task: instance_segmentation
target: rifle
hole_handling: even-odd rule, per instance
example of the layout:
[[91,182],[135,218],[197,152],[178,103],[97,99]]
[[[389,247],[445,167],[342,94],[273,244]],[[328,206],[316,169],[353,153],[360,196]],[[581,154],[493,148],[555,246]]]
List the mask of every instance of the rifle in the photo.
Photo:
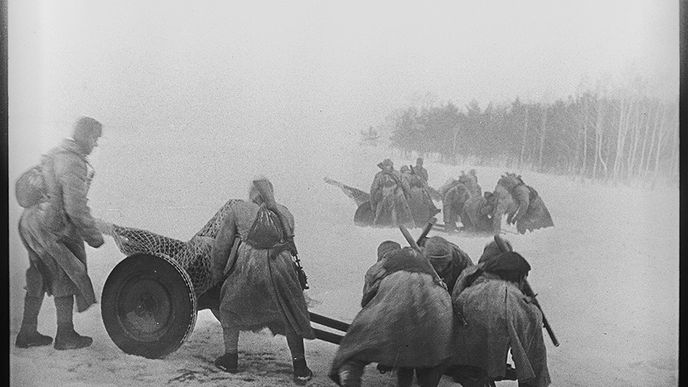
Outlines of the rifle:
[[[527,280],[524,277],[523,282],[523,291],[525,295],[531,298],[532,302],[540,311],[542,315],[543,324],[553,344],[557,347],[560,345],[555,335],[551,326],[546,318],[543,310],[536,298],[536,295],[533,291]],[[505,241],[498,235],[494,235],[494,239],[498,246],[502,252],[508,252],[512,250],[507,246]]]
[[[442,279],[438,274],[431,263],[429,259],[424,255],[417,242],[413,238],[406,227],[403,225],[399,225],[399,228],[405,238],[409,244],[424,260],[429,266],[433,276],[435,282],[446,290],[447,286]],[[422,235],[424,234],[423,239],[432,227],[435,218],[432,218],[425,227]]]
[[428,220],[428,222],[422,231],[421,235],[419,237],[416,241],[416,244],[419,246],[424,245],[425,241],[427,238],[427,236],[432,229],[435,224],[437,220],[434,216]]
[[523,290],[525,295],[531,298],[532,302],[540,311],[542,315],[543,324],[551,340],[555,347],[559,347],[559,343],[539,303],[536,298],[536,294],[534,293],[527,280],[524,279],[523,284]]

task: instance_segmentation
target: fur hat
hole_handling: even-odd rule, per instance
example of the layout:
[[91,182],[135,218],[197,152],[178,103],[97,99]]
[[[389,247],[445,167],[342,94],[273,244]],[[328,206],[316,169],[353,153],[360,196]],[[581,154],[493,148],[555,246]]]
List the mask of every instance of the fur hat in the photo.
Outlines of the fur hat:
[[377,251],[378,262],[379,261],[385,258],[394,252],[401,249],[401,245],[399,243],[389,240],[383,242],[378,246]]
[[438,236],[434,236],[425,241],[424,253],[430,261],[434,268],[439,272],[443,271],[451,262],[453,257],[451,244],[445,239]]
[[387,166],[392,167],[393,167],[393,162],[388,158],[387,158],[382,161],[383,162],[378,163],[378,167],[382,169]]
[[[479,262],[482,262],[501,254],[505,252],[500,247],[495,240],[493,240],[485,246],[484,250]],[[509,241],[502,238],[503,242],[507,247],[509,251],[512,251],[513,249]]]

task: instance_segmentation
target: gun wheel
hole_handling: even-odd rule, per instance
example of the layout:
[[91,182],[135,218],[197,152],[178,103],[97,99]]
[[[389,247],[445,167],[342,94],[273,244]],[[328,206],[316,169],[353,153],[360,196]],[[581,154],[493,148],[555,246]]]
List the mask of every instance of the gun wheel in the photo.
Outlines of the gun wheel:
[[193,330],[196,318],[196,299],[190,277],[175,260],[164,257],[145,254],[134,254],[121,261],[109,275],[104,286],[101,305],[102,318],[108,335],[118,347],[126,353],[151,358],[160,358],[178,349]]
[[359,205],[355,213],[354,218],[354,224],[358,226],[371,226],[374,219],[374,215],[371,208],[370,202],[367,201]]

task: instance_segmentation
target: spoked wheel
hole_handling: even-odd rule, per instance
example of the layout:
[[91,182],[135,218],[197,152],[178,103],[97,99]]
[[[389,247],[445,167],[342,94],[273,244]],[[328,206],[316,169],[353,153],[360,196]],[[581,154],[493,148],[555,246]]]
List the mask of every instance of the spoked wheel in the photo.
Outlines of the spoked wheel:
[[196,299],[190,277],[176,261],[164,257],[145,254],[134,254],[121,261],[109,275],[104,286],[101,305],[102,317],[107,332],[115,344],[126,353],[152,358],[160,358],[178,349],[194,328],[196,317]]

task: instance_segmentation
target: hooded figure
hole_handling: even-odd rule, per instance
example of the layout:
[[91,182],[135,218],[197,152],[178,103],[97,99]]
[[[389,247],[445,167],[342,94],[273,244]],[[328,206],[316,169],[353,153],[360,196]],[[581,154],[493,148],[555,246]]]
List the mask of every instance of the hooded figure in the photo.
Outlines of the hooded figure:
[[370,199],[371,209],[374,215],[373,222],[373,226],[390,226],[395,227],[399,225],[404,225],[408,227],[416,227],[407,200],[410,195],[410,188],[407,181],[402,177],[401,173],[393,169],[393,163],[390,159],[386,159],[377,165],[383,170],[375,175],[370,191]]
[[265,178],[254,180],[250,190],[250,201],[233,201],[214,242],[211,252],[213,283],[222,283],[219,313],[224,335],[225,353],[214,362],[217,367],[229,373],[238,372],[238,340],[240,331],[256,331],[268,327],[273,334],[285,335],[292,356],[294,381],[299,384],[304,384],[312,378],[312,372],[306,365],[303,340],[315,338],[302,288],[292,260],[294,223],[294,219],[288,208],[275,202],[272,184]]
[[[508,242],[504,243],[505,249],[493,241],[486,246],[477,266],[464,270],[453,289],[452,298],[455,313],[463,318],[466,324],[455,324],[454,354],[451,362],[457,369],[462,370],[463,376],[455,375],[464,386],[482,386],[491,381],[503,379],[507,372],[507,354],[510,349],[515,365],[519,386],[546,386],[550,384],[543,333],[542,313],[521,290],[522,283],[531,267],[521,255],[512,251],[511,246]],[[467,377],[468,371],[473,375],[473,380]]]
[[341,386],[360,386],[364,368],[368,363],[375,362],[386,368],[397,368],[398,386],[411,386],[414,370],[421,386],[436,386],[441,376],[440,366],[449,356],[449,347],[452,330],[451,301],[448,292],[435,281],[432,270],[423,257],[410,248],[402,248],[394,242],[386,241],[378,249],[378,262],[366,271],[361,311],[357,315],[341,342],[332,364],[329,377]]
[[83,312],[96,302],[93,286],[87,271],[87,259],[84,242],[95,248],[101,246],[104,241],[87,204],[87,196],[94,171],[86,158],[97,145],[97,141],[102,134],[102,124],[91,117],[83,117],[75,122],[72,138],[66,139],[58,146],[49,151],[41,163],[47,193],[44,201],[23,210],[19,223],[19,235],[28,253],[30,266],[26,273],[26,292],[22,324],[15,345],[20,348],[52,344],[52,338],[37,332],[37,319],[45,293],[54,296],[57,316],[57,331],[54,346],[58,350],[82,348],[91,345],[93,339],[74,332],[73,313],[75,298],[78,312]]
[[456,245],[439,236],[435,236],[426,240],[423,247],[423,251],[430,261],[438,274],[446,284],[450,295],[454,287],[455,283],[459,276],[466,268],[474,265],[468,254],[463,251]]

